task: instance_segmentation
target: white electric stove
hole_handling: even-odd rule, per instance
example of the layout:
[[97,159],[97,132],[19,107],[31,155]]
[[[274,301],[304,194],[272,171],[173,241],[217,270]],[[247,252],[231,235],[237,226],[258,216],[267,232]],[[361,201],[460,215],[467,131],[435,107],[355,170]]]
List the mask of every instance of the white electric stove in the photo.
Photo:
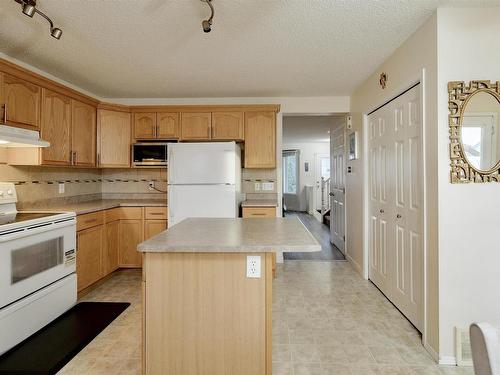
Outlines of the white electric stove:
[[0,333],[0,355],[8,350],[56,318],[75,304],[77,299],[76,272],[76,222],[75,213],[68,212],[16,211],[17,196],[14,183],[0,183]]

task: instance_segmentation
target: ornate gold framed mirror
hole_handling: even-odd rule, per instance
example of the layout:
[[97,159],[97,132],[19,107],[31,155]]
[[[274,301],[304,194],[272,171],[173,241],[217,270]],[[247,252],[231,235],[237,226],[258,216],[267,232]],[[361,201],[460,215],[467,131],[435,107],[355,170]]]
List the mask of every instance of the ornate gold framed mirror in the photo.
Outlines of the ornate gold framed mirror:
[[493,83],[489,81],[472,81],[467,83],[462,81],[448,82],[449,100],[449,123],[450,141],[451,183],[465,183],[500,182],[500,82]]

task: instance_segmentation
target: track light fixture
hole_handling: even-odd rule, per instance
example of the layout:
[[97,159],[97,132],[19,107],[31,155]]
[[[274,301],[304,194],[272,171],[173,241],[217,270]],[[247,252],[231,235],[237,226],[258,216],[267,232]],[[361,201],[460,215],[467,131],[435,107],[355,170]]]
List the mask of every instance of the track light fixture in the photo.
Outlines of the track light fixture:
[[63,31],[59,28],[55,27],[51,19],[43,12],[36,8],[36,0],[14,0],[22,5],[22,13],[31,18],[33,18],[34,14],[37,13],[42,17],[47,20],[50,26],[50,32],[51,36],[58,40],[61,38]]
[[207,3],[210,8],[211,12],[211,17],[210,15],[209,19],[205,20],[202,21],[202,26],[203,30],[205,33],[209,33],[211,30],[212,23],[214,16],[214,8],[211,2],[213,0],[200,0]]

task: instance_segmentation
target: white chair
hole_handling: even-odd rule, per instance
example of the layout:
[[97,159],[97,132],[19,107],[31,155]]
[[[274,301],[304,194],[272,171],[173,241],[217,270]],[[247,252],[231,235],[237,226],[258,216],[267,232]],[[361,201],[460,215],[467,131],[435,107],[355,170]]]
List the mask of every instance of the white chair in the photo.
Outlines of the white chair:
[[473,323],[470,328],[470,334],[472,353],[475,375],[500,375],[500,329],[494,327],[486,323]]

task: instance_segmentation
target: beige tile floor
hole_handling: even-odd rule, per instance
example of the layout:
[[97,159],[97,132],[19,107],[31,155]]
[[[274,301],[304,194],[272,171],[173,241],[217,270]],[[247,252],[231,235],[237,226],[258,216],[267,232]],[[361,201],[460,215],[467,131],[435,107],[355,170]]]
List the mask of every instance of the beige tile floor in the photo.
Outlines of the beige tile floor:
[[[273,375],[455,375],[473,375],[472,368],[437,367],[421,345],[419,334],[373,285],[360,278],[347,262],[312,262],[290,261],[278,266],[278,277],[274,282],[273,325]],[[112,278],[83,299],[93,301],[130,301],[132,305],[69,363],[61,370],[60,374],[139,374],[141,362],[140,356],[141,314],[140,271],[131,270],[117,272]]]

